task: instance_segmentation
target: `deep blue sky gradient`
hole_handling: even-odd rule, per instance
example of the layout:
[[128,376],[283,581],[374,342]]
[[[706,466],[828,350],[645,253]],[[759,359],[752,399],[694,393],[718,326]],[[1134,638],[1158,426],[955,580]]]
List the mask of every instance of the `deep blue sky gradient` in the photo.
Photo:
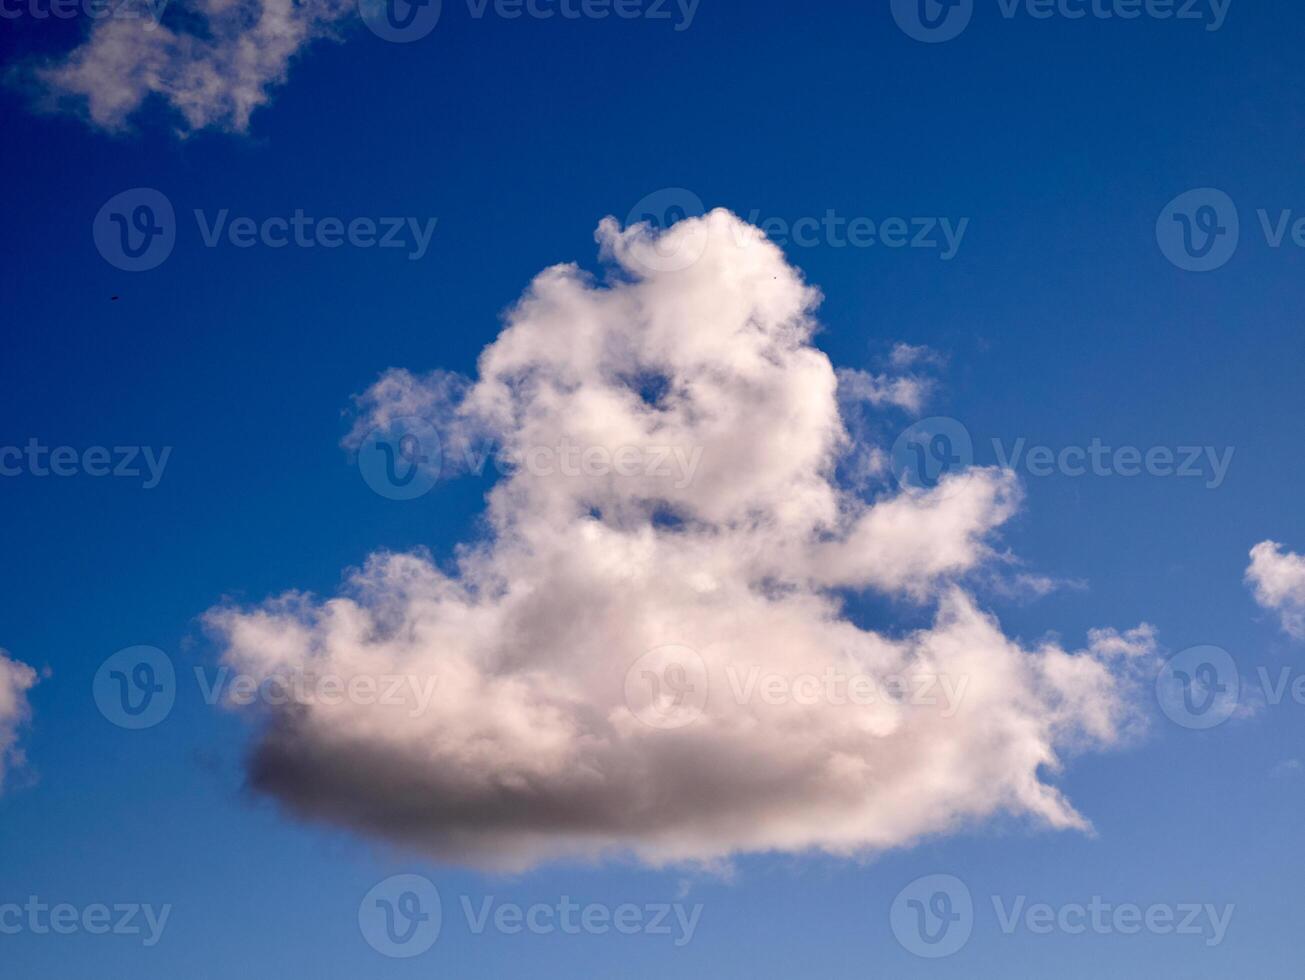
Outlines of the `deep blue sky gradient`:
[[[1027,505],[1005,539],[1031,571],[1086,583],[1035,602],[984,596],[1010,633],[1031,641],[1052,629],[1077,646],[1091,626],[1154,623],[1167,649],[1212,643],[1230,650],[1247,675],[1303,662],[1241,584],[1248,547],[1267,537],[1305,548],[1302,364],[1305,254],[1265,246],[1253,209],[1305,211],[1304,12],[1297,3],[1236,0],[1221,32],[1182,22],[1006,19],[981,0],[969,30],[948,44],[922,45],[897,30],[884,1],[824,5],[704,0],[689,31],[647,21],[475,20],[449,0],[437,30],[418,44],[386,45],[359,25],[306,51],[246,137],[210,132],[179,140],[165,111],[152,105],[125,136],[98,134],[73,118],[32,115],[20,86],[0,90],[5,146],[0,444],[174,446],[161,486],[85,477],[0,479],[0,527],[8,572],[0,608],[0,647],[53,674],[34,689],[28,772],[0,800],[0,900],[173,903],[165,941],[150,950],[125,937],[0,937],[0,975],[7,977],[793,977],[1290,977],[1298,970],[1303,774],[1271,775],[1282,761],[1300,756],[1305,706],[1283,704],[1202,734],[1175,727],[1156,711],[1152,733],[1132,750],[1074,759],[1059,782],[1098,833],[1049,833],[1002,821],[864,863],[764,855],[740,860],[732,880],[629,868],[555,868],[507,879],[430,866],[285,817],[241,789],[247,726],[202,702],[189,671],[214,656],[196,618],[226,596],[252,602],[294,587],[328,594],[372,549],[428,546],[441,558],[471,533],[487,480],[463,479],[411,504],[373,495],[339,446],[350,398],[389,366],[470,371],[506,308],[542,267],[569,260],[597,270],[594,226],[659,188],[679,186],[746,216],[968,216],[970,228],[954,261],[912,249],[788,247],[788,255],[825,294],[819,343],[841,367],[870,367],[899,339],[949,354],[936,411],[964,421],[984,463],[994,462],[990,441],[1235,446],[1225,485],[1156,478],[1026,478]],[[358,936],[357,901],[382,876],[407,869],[430,875],[452,909],[460,892],[519,901],[673,901],[687,876],[704,920],[684,950],[652,937],[470,936],[454,912],[432,952],[411,962],[382,960]],[[1214,950],[1192,937],[1002,936],[985,895],[1034,900],[1236,903],[1230,935]],[[190,209],[237,215],[438,216],[431,252],[417,263],[385,251],[203,248]],[[935,870],[963,877],[981,902],[975,936],[963,952],[938,964],[913,958],[893,940],[886,910],[904,883]],[[1226,190],[1241,206],[1243,245],[1226,268],[1204,275],[1176,270],[1156,248],[1155,217],[1175,194],[1204,185]],[[159,728],[137,734],[108,725],[89,695],[103,658],[136,643],[171,653],[183,678],[177,709]],[[108,197],[137,185],[162,189],[181,216],[176,252],[151,273],[119,273],[94,250],[90,222]],[[1,24],[9,62],[72,45],[79,26],[26,20]],[[915,623],[918,609],[878,610]]]

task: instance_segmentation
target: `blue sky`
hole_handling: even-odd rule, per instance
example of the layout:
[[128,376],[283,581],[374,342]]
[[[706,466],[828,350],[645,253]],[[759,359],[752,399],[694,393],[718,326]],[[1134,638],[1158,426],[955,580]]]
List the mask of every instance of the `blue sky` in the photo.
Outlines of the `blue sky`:
[[[176,113],[150,100],[117,132],[35,108],[30,66],[76,46],[87,23],[18,15],[2,25],[11,81],[0,93],[10,164],[3,223],[6,356],[0,363],[1,445],[172,447],[160,480],[20,475],[0,478],[0,518],[11,572],[0,608],[0,648],[47,675],[30,692],[32,718],[0,803],[0,902],[171,905],[163,937],[3,934],[0,961],[14,977],[325,976],[946,976],[1290,976],[1297,961],[1293,909],[1300,906],[1301,706],[1287,697],[1202,732],[1176,725],[1148,700],[1149,731],[1120,749],[1074,755],[1053,781],[1096,829],[1055,831],[1002,815],[863,860],[784,852],[740,855],[727,875],[620,860],[491,875],[434,861],[290,815],[247,787],[244,763],[257,731],[244,717],[206,704],[191,672],[220,656],[199,617],[224,601],[253,605],[292,588],[332,596],[344,572],[378,549],[429,548],[440,561],[476,534],[489,476],[448,481],[413,502],[373,494],[344,449],[351,401],[389,367],[469,373],[533,275],[560,261],[600,271],[594,227],[667,187],[787,232],[783,255],[824,293],[815,343],[839,367],[880,371],[895,342],[926,346],[945,357],[925,412],[963,423],[982,466],[1013,445],[1233,448],[1224,479],[1020,472],[1026,501],[998,538],[1027,572],[1070,583],[1038,598],[979,584],[979,603],[1028,646],[1050,632],[1078,650],[1089,628],[1153,623],[1163,656],[1206,643],[1229,651],[1248,689],[1260,670],[1299,672],[1303,648],[1243,584],[1249,548],[1266,538],[1305,550],[1298,486],[1305,253],[1290,238],[1272,248],[1256,213],[1305,215],[1299,46],[1305,13],[1289,3],[1233,3],[1218,31],[1199,21],[1015,15],[982,0],[959,37],[925,44],[899,30],[886,1],[828,10],[702,0],[689,24],[672,4],[670,19],[507,19],[446,0],[437,27],[415,43],[389,44],[346,16],[338,39],[307,44],[243,133],[217,124],[180,137]],[[488,898],[510,903],[703,904],[691,942],[660,935],[475,934],[459,905]],[[1234,906],[1226,936],[1003,933],[992,901]],[[437,219],[426,250],[206,245],[193,210],[212,216]],[[358,904],[378,881],[403,872],[426,875],[444,898],[443,931],[429,952],[404,960],[379,955],[359,932]],[[165,650],[179,673],[175,708],[157,727],[135,732],[110,724],[91,696],[97,670],[113,652],[139,644]],[[889,909],[908,883],[932,873],[958,877],[975,897],[971,939],[945,960],[919,958],[894,937]],[[92,224],[106,200],[140,186],[159,190],[176,209],[176,247],[154,270],[125,273],[97,251]],[[1225,265],[1206,273],[1176,268],[1157,243],[1156,218],[1177,195],[1214,187],[1236,204],[1241,241]],[[797,222],[831,213],[843,219],[969,219],[956,250],[839,246],[819,232],[800,242]],[[926,624],[931,613],[908,600],[858,597],[858,616],[898,631]]]

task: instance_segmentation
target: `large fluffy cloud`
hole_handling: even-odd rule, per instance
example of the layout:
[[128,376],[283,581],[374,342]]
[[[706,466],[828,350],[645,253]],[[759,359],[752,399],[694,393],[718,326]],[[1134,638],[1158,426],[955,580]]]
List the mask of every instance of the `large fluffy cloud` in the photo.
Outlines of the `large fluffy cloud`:
[[[935,488],[853,494],[836,475],[850,448],[834,367],[811,342],[818,295],[762,234],[723,210],[656,231],[603,221],[596,236],[612,270],[601,283],[570,264],[541,272],[480,358],[476,379],[391,371],[358,401],[363,415],[348,444],[359,449],[374,426],[398,439],[409,415],[431,418],[444,436],[446,470],[467,445],[491,443],[516,463],[489,492],[485,535],[442,567],[425,554],[375,554],[326,602],[294,592],[253,608],[221,607],[208,614],[229,665],[264,679],[289,674],[438,679],[432,704],[304,700],[269,710],[251,760],[251,783],[297,812],[454,862],[518,869],[551,858],[628,853],[652,863],[717,860],[739,852],[774,850],[866,854],[1007,812],[1059,829],[1087,823],[1051,781],[1067,753],[1119,743],[1138,721],[1136,694],[1155,647],[1150,629],[1092,632],[1084,649],[1069,651],[1051,640],[1028,646],[1007,637],[964,585],[995,555],[992,537],[1020,504],[1014,475],[989,467],[952,474]],[[868,589],[933,608],[927,628],[870,628],[849,615],[856,592]],[[698,460],[688,480],[641,464],[671,448],[669,459]],[[541,465],[560,446],[595,450],[589,466]],[[606,464],[629,449],[624,473]]]
[[1245,574],[1246,581],[1252,589],[1256,601],[1264,608],[1277,613],[1283,630],[1295,638],[1305,638],[1305,557],[1286,550],[1277,542],[1266,540],[1254,546],[1250,552],[1251,560]]
[[19,728],[29,719],[30,711],[26,693],[37,682],[37,675],[31,667],[10,658],[0,649],[0,788],[2,788],[6,774],[11,767],[22,762],[23,757],[18,745]]
[[33,75],[53,105],[71,104],[82,107],[93,123],[109,130],[119,129],[153,94],[160,97],[181,115],[189,131],[211,126],[242,131],[247,128],[252,111],[269,101],[271,88],[285,79],[291,60],[308,43],[329,33],[333,24],[351,12],[354,6],[345,0],[193,0],[171,28],[148,18],[111,17],[95,22],[86,41],[59,61],[35,67]]

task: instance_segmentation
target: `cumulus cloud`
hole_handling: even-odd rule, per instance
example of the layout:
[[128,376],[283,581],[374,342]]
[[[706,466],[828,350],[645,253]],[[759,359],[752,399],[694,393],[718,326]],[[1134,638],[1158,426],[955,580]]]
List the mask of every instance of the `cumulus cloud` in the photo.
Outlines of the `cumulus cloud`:
[[19,729],[28,721],[30,710],[26,693],[37,681],[37,675],[31,667],[10,658],[0,649],[0,788],[7,773],[14,766],[23,763],[23,755],[18,746]]
[[1254,546],[1250,552],[1250,563],[1244,576],[1260,606],[1278,614],[1282,629],[1294,638],[1305,639],[1305,557],[1286,550],[1283,545],[1268,539]]
[[63,58],[33,67],[31,73],[49,107],[72,106],[85,113],[93,124],[109,130],[120,130],[150,96],[158,96],[182,116],[187,131],[215,127],[245,132],[252,112],[269,101],[272,88],[285,80],[292,59],[313,40],[331,35],[333,25],[354,10],[346,0],[192,0],[170,26],[145,18],[111,17],[95,21],[86,40]]
[[[835,475],[850,446],[833,365],[811,342],[818,295],[761,232],[722,210],[657,231],[603,220],[596,237],[612,268],[601,281],[568,264],[544,270],[517,303],[471,379],[391,371],[357,401],[361,416],[346,444],[364,453],[373,428],[398,438],[411,414],[433,421],[448,447],[488,441],[515,463],[488,493],[484,534],[441,565],[425,553],[376,553],[327,601],[294,591],[254,607],[219,606],[206,615],[228,665],[264,678],[288,674],[437,678],[432,704],[308,700],[267,709],[250,762],[250,783],[296,812],[451,862],[515,870],[553,859],[632,855],[651,864],[719,861],[741,852],[814,850],[857,857],[1008,813],[1057,829],[1089,825],[1052,781],[1069,753],[1117,745],[1139,726],[1140,678],[1152,668],[1155,640],[1150,628],[1093,631],[1083,649],[1011,640],[965,584],[994,559],[993,538],[1021,504],[1018,482],[1010,471],[981,467],[948,476],[935,488],[852,493]],[[677,448],[700,461],[687,485],[640,466],[543,469],[528,462],[539,450],[562,445],[600,451],[594,460]],[[852,598],[867,589],[928,609],[925,628],[869,628],[850,613]],[[684,239],[694,241],[696,262],[667,264]]]

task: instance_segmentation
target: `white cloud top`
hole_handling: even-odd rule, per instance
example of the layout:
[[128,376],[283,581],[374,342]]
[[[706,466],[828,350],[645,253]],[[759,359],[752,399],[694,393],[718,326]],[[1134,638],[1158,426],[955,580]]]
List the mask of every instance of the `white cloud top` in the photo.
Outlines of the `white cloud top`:
[[1264,608],[1277,613],[1283,630],[1295,638],[1305,638],[1305,557],[1285,550],[1281,544],[1267,539],[1254,546],[1250,552],[1251,561],[1245,573],[1246,582],[1252,589],[1256,601]]
[[[1155,648],[1151,628],[1092,632],[1086,648],[1072,652],[1049,640],[1030,647],[1009,638],[966,590],[965,580],[993,557],[992,537],[1020,504],[1016,477],[993,467],[953,474],[935,488],[855,496],[834,477],[851,444],[839,408],[837,373],[811,341],[818,295],[762,234],[723,210],[657,232],[604,220],[596,237],[615,269],[604,283],[567,264],[541,272],[480,358],[476,379],[391,371],[358,401],[364,414],[348,443],[409,414],[432,418],[450,448],[486,439],[523,459],[539,446],[674,448],[699,462],[687,482],[646,472],[548,471],[521,465],[489,493],[484,540],[462,548],[449,568],[422,554],[376,554],[327,602],[293,592],[255,608],[222,607],[208,613],[229,664],[264,678],[291,673],[438,678],[437,696],[428,708],[313,702],[271,711],[251,765],[252,782],[296,811],[452,862],[515,869],[558,858],[632,854],[649,863],[719,861],[739,852],[812,850],[859,856],[1008,812],[1057,829],[1088,825],[1050,780],[1068,752],[1116,744],[1138,723],[1137,694]],[[911,632],[854,621],[844,602],[863,588],[933,606],[931,625]],[[649,675],[631,666],[649,651],[670,646],[675,667]],[[697,261],[671,262],[689,243]]]

